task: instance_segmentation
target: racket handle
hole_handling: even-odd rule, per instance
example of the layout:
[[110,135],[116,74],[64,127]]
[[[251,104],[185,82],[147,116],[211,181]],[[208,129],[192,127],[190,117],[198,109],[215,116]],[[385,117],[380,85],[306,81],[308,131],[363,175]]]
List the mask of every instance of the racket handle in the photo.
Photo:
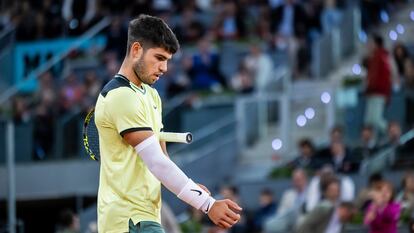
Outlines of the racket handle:
[[182,133],[164,132],[160,132],[159,137],[161,141],[172,142],[188,144],[192,142],[193,138],[192,134],[190,132]]

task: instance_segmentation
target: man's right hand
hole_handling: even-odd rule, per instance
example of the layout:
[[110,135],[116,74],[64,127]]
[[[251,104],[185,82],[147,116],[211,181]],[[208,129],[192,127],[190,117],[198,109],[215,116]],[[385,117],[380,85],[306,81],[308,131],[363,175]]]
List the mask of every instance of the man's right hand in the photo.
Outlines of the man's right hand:
[[240,214],[235,213],[234,211],[240,211],[243,209],[234,202],[228,199],[224,199],[226,200],[217,200],[213,205],[208,213],[208,215],[212,222],[218,226],[226,229],[231,227],[238,222],[240,218]]

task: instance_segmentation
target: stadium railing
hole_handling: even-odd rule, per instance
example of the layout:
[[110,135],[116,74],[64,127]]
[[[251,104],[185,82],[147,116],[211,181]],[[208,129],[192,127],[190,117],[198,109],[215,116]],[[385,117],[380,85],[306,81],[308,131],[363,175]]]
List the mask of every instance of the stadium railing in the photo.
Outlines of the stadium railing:
[[[381,150],[377,153],[371,157],[363,160],[361,164],[360,170],[360,174],[367,175],[371,175],[375,173],[381,172],[389,168],[393,165],[397,158],[397,150],[396,152],[397,146],[395,145],[391,145]],[[414,128],[401,136],[399,140],[399,145],[403,145],[410,140],[414,139]]]
[[313,78],[321,79],[326,78],[329,73],[336,68],[337,68],[341,61],[342,61],[355,52],[359,41],[358,37],[361,30],[361,20],[359,8],[352,4],[350,4],[343,13],[343,17],[342,22],[339,27],[336,28],[329,32],[323,34],[313,42],[312,46],[311,61],[311,71]]

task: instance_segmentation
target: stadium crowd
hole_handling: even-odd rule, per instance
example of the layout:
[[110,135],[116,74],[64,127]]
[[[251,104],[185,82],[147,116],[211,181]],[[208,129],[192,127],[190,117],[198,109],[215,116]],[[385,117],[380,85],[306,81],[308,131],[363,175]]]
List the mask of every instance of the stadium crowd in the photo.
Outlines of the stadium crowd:
[[[237,1],[233,0],[213,1],[142,1],[124,2],[105,0],[90,0],[86,1],[64,0],[62,1],[14,1],[3,10],[1,25],[11,24],[16,27],[16,41],[31,41],[76,36],[80,35],[105,16],[111,17],[111,25],[102,33],[107,39],[106,49],[98,54],[84,54],[74,51],[66,60],[71,60],[84,56],[93,57],[100,65],[85,71],[70,70],[64,74],[58,69],[52,69],[40,75],[38,89],[33,93],[22,93],[12,99],[11,109],[1,111],[11,114],[16,123],[32,121],[45,123],[36,125],[35,138],[47,138],[53,130],[54,123],[68,113],[81,111],[85,112],[93,106],[100,89],[118,70],[126,44],[126,32],[128,20],[141,13],[158,15],[167,21],[177,35],[182,45],[182,49],[169,64],[169,70],[155,86],[163,99],[168,99],[179,94],[200,90],[205,90],[215,93],[225,91],[241,94],[264,90],[276,67],[288,63],[294,79],[309,77],[309,62],[312,42],[322,34],[340,25],[344,9],[353,1],[320,0],[306,1],[285,0],[263,1]],[[383,95],[382,110],[389,99],[394,87],[405,93],[406,121],[405,129],[414,122],[413,109],[414,78],[412,52],[403,43],[396,43],[393,54],[383,53],[393,62],[389,63],[399,71],[396,77],[387,77],[390,81],[383,83],[369,82],[370,73],[376,73],[375,59],[367,66],[368,82],[367,98],[371,100],[374,111],[370,110],[369,123],[385,133],[386,122],[379,116],[378,98],[368,98],[372,96]],[[362,15],[362,25],[367,32],[381,21],[381,15],[385,13],[390,14],[405,1],[355,1],[360,7]],[[36,158],[44,158],[51,145],[35,146]],[[45,140],[34,144],[51,144],[54,140]]]

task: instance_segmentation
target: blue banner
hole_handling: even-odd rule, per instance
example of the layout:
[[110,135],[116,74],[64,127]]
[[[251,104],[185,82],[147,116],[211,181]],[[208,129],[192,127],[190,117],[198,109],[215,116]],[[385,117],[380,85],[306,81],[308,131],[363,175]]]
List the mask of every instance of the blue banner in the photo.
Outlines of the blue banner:
[[[30,78],[31,72],[44,64],[53,57],[65,51],[72,46],[75,41],[80,38],[63,38],[65,39],[46,40],[31,42],[18,43],[14,49],[14,77],[12,85],[17,85],[22,83],[25,78]],[[102,36],[98,36],[84,42],[76,51],[85,51],[96,48],[104,48],[106,44],[106,37]],[[25,92],[33,92],[37,87],[37,80],[36,78],[29,82],[28,82],[21,86],[20,91]],[[51,69],[61,71],[62,69],[62,63],[58,63]]]

